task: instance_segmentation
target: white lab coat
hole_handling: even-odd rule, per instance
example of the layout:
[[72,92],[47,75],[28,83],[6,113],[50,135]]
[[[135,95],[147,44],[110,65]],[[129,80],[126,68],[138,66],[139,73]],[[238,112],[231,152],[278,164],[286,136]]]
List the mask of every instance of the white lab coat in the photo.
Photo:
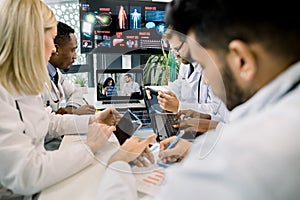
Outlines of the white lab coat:
[[[179,110],[186,110],[190,109],[195,110],[202,113],[210,114],[213,120],[215,120],[223,122],[227,121],[227,109],[225,105],[219,98],[214,95],[212,90],[210,86],[206,84],[204,79],[202,75],[202,69],[201,65],[197,63],[192,63],[195,67],[193,73],[188,77],[190,69],[189,64],[181,64],[178,75],[178,77],[175,81],[168,84],[168,89],[175,93],[179,101]],[[198,89],[200,85],[200,90]]]
[[[29,196],[37,192],[66,178],[91,164],[94,159],[94,155],[85,144],[79,143],[71,145],[61,150],[47,152],[44,148],[44,138],[48,132],[49,120],[49,113],[46,111],[40,96],[30,96],[10,95],[0,84],[0,103],[1,107],[0,118],[0,156],[1,160],[0,165],[0,182],[3,187],[10,189],[15,193]],[[16,101],[18,102],[20,112],[17,110]]]
[[[219,126],[216,131],[211,131],[197,139],[193,144],[188,155],[177,168],[173,167],[167,169],[166,183],[154,199],[156,200],[211,199],[252,200],[299,199],[300,193],[300,150],[299,146],[300,136],[299,132],[300,128],[300,87],[299,83],[300,73],[300,61],[283,73],[259,91],[249,100],[232,111],[231,116],[231,123]],[[135,179],[128,178],[128,174],[115,170],[108,170],[99,188],[99,193],[103,193],[107,187],[114,192],[109,192],[100,200],[112,199],[116,200],[126,196],[126,199],[136,200],[136,195],[130,196],[136,188],[131,186]],[[113,187],[119,180],[122,184],[122,196],[118,191],[120,187]],[[297,87],[288,92],[297,81]],[[126,169],[126,163],[123,162],[123,168]],[[109,180],[110,175],[115,178]],[[126,177],[127,181],[122,178]]]
[[51,108],[46,108],[50,118],[48,133],[47,138],[51,138],[69,134],[80,133],[85,133],[87,132],[90,118],[90,115],[83,115],[63,114],[65,115],[56,114],[52,112]]
[[51,79],[51,84],[50,89],[47,85],[46,87],[46,91],[42,95],[44,105],[47,105],[48,100],[53,111],[57,111],[62,101],[66,100],[66,106],[73,106],[77,108],[81,106],[81,105],[85,105],[85,103],[83,99],[83,95],[80,89],[76,87],[67,80],[66,79],[59,69],[57,69],[57,72],[59,76],[58,83],[58,87],[56,87],[56,86],[52,80]]

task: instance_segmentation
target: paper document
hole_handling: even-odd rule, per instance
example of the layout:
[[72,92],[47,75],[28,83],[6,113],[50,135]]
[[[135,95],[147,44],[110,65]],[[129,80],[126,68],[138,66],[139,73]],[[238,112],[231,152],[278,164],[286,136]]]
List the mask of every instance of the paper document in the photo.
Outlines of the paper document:
[[136,178],[137,188],[138,191],[144,193],[148,195],[154,196],[158,191],[163,184],[164,184],[165,172],[165,168],[161,167],[160,167],[157,165],[151,165],[153,166],[147,168],[143,168],[133,167],[132,170]]
[[153,164],[148,167],[139,167],[133,166],[132,171],[136,178],[137,188],[138,191],[145,194],[152,196],[156,195],[161,186],[164,184],[165,176],[165,171],[169,164],[164,164],[160,162],[158,158],[159,150],[159,143],[156,143],[150,148],[154,156],[155,160],[155,164]]

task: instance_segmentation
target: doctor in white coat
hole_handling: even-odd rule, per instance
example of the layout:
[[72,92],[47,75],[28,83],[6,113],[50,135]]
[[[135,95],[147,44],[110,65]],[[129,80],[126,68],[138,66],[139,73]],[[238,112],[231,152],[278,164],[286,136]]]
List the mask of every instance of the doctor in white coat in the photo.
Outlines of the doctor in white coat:
[[[56,52],[51,55],[49,62],[47,66],[49,76],[51,80],[50,86],[46,85],[46,90],[42,95],[44,103],[50,116],[49,133],[46,138],[45,143],[45,147],[50,150],[57,149],[60,144],[62,135],[87,132],[88,125],[91,117],[95,112],[95,108],[91,105],[87,105],[83,98],[83,94],[79,88],[76,88],[72,83],[71,84],[61,72],[61,70],[68,70],[76,58],[77,41],[74,33],[74,29],[62,22],[58,22],[57,27],[57,34],[54,40],[56,48]],[[67,102],[65,106],[60,105],[63,101]],[[64,114],[63,116],[56,114]],[[65,115],[67,114],[74,114],[72,115]]]
[[[40,94],[44,90],[45,82],[49,82],[49,78],[47,70],[45,66],[50,57],[51,53],[56,51],[53,40],[56,34],[56,26],[57,22],[54,14],[46,4],[39,0],[23,1],[9,0],[1,1],[2,12],[0,12],[0,29],[6,31],[1,31],[0,37],[8,39],[0,41],[0,104],[1,108],[0,117],[0,199],[24,199],[29,200],[36,197],[36,193],[78,172],[93,163],[94,159],[94,155],[105,143],[115,129],[111,124],[115,122],[113,114],[110,109],[99,114],[99,118],[89,126],[87,133],[87,138],[86,142],[72,145],[63,150],[51,151],[44,150],[44,138],[48,131],[49,121],[49,115],[45,109]],[[22,16],[22,23],[19,22]],[[15,17],[16,13],[19,17]]]
[[186,42],[183,35],[171,29],[167,29],[165,33],[165,37],[169,42],[172,49],[176,57],[181,60],[181,65],[179,70],[178,77],[174,82],[170,82],[167,87],[170,91],[165,91],[160,93],[158,100],[162,108],[169,111],[173,112],[177,112],[180,110],[187,110],[191,109],[202,113],[210,115],[212,120],[223,122],[227,122],[227,117],[228,111],[224,103],[215,95],[205,79],[201,65],[196,62],[192,62],[189,50],[188,50]]
[[[69,70],[72,65],[77,57],[76,51],[77,47],[77,41],[76,37],[74,33],[74,29],[62,22],[58,22],[57,27],[57,34],[54,40],[56,48],[56,52],[51,55],[49,62],[47,67],[51,83],[50,87],[46,86],[47,90],[43,95],[44,104],[51,107],[54,112],[58,112],[60,114],[75,114],[79,115],[86,114],[95,114],[95,107],[91,105],[87,105],[83,98],[83,94],[80,89],[76,87],[67,80],[60,70]],[[66,107],[60,109],[62,100],[66,100]]]
[[[220,72],[226,91],[226,105],[230,111],[230,123],[215,131],[211,131],[198,138],[193,144],[181,164],[167,169],[165,184],[153,199],[160,200],[179,200],[186,199],[190,200],[207,199],[254,200],[299,199],[300,193],[300,150],[299,146],[300,136],[299,132],[300,126],[300,48],[298,8],[295,1],[289,0],[272,4],[272,10],[268,9],[270,5],[263,5],[260,0],[253,0],[247,7],[235,0],[209,0],[205,1],[193,0],[174,0],[166,9],[167,23],[179,28],[186,27],[182,31],[188,33],[191,39],[187,44],[193,51],[192,57],[199,63],[205,62],[204,69],[209,81],[215,81],[212,85],[216,95],[222,98],[224,91],[222,85],[216,78],[216,72]],[[125,196],[132,200],[136,199],[136,187],[134,174],[122,173],[122,169],[127,171],[131,170],[125,158],[113,159],[98,190],[98,194],[106,197],[101,200],[112,199],[120,199]],[[180,139],[173,149],[161,151],[161,153],[175,153],[184,143]],[[211,57],[213,62],[207,62],[200,56],[201,52]],[[283,10],[290,11],[285,15],[277,16]],[[112,193],[107,192],[107,188],[112,189]]]

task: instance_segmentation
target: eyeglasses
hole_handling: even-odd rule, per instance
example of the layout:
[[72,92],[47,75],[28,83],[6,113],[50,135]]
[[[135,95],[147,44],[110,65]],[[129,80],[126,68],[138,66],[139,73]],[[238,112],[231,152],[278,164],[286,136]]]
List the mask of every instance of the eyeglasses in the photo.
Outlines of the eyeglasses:
[[180,47],[174,48],[173,47],[173,52],[176,54],[180,54],[180,51],[182,47],[185,42],[186,41],[182,41],[182,43],[178,46]]

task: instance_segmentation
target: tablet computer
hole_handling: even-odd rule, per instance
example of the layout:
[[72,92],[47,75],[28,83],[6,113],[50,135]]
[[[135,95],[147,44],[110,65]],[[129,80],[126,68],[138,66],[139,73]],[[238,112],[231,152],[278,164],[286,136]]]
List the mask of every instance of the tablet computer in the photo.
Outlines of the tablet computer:
[[142,124],[141,120],[129,109],[127,109],[122,118],[117,122],[116,129],[114,132],[114,133],[118,140],[121,146],[128,138],[129,138],[133,135],[141,128]]

